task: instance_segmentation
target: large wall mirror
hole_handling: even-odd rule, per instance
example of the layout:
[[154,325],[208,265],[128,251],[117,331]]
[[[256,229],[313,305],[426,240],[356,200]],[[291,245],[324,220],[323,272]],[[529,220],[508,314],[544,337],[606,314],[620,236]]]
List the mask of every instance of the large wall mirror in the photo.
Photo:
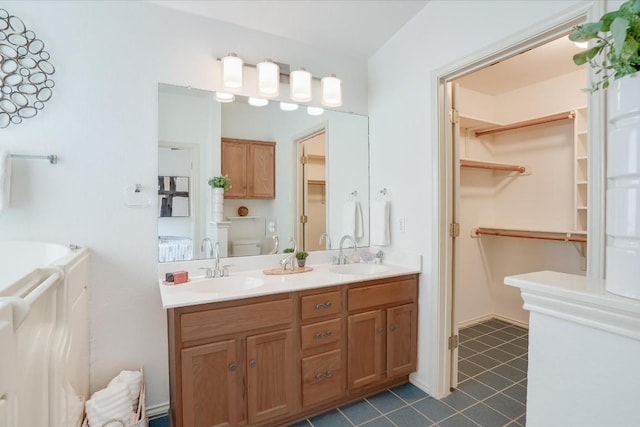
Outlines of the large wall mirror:
[[[189,177],[189,216],[158,217],[159,262],[165,262],[207,258],[212,256],[211,243],[219,242],[221,257],[281,253],[285,248],[294,246],[288,239],[294,238],[300,250],[311,251],[337,247],[340,237],[347,234],[355,237],[359,247],[369,246],[369,158],[368,117],[356,114],[327,110],[321,116],[310,116],[304,106],[295,111],[282,111],[278,102],[271,101],[266,107],[251,107],[242,96],[231,103],[217,103],[213,92],[164,84],[159,84],[159,141],[158,176]],[[212,189],[207,182],[211,177],[221,175],[222,139],[229,140],[272,142],[275,148],[275,197],[262,199],[250,198],[224,198],[223,221],[214,221],[212,202]]]

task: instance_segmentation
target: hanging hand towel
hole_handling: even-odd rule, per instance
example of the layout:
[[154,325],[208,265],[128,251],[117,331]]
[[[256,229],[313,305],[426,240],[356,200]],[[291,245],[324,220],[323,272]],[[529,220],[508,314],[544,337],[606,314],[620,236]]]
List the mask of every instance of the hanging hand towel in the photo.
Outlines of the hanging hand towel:
[[364,233],[363,216],[361,205],[360,203],[356,201],[356,205],[355,210],[356,221],[354,237],[358,240],[364,237]]
[[356,213],[357,207],[357,202],[354,200],[350,200],[345,203],[343,207],[342,226],[342,234],[344,235],[355,236],[356,228],[357,217]]
[[377,200],[372,202],[370,216],[370,222],[371,233],[370,246],[385,246],[390,244],[390,226],[389,222],[390,218],[390,205],[388,201],[384,200]]
[[0,155],[0,213],[9,207],[10,198],[11,178],[11,158],[10,153],[1,150]]

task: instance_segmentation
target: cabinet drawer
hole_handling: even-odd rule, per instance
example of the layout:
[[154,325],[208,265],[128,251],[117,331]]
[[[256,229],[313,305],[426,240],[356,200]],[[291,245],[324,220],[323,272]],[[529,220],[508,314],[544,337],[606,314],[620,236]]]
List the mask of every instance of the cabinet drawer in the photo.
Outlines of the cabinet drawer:
[[412,301],[416,299],[417,295],[417,283],[416,278],[412,277],[407,279],[376,285],[356,288],[348,290],[348,307],[349,311],[353,311],[373,307],[407,301]]
[[323,401],[333,399],[341,396],[342,392],[342,359],[341,350],[336,350],[305,358],[302,361],[302,402],[304,407],[310,406]]
[[340,314],[342,310],[342,299],[340,291],[333,291],[315,295],[303,296],[301,299],[301,312],[302,320],[310,319],[332,315]]
[[291,323],[293,319],[293,300],[289,299],[232,307],[182,314],[181,319],[181,326],[182,342],[213,337],[279,325]]
[[301,327],[301,341],[302,349],[305,350],[332,344],[338,347],[341,336],[341,319],[335,319],[327,321],[315,323]]

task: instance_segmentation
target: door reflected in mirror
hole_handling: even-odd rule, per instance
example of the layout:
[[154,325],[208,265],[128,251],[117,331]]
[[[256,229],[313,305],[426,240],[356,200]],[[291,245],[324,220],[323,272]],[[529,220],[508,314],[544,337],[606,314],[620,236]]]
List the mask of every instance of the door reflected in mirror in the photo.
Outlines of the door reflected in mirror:
[[[202,244],[206,238],[219,243],[221,257],[267,254],[274,251],[276,240],[280,242],[277,253],[290,246],[289,239],[294,237],[299,250],[314,251],[336,246],[342,235],[358,233],[353,227],[362,229],[357,240],[359,246],[369,246],[369,185],[368,118],[362,115],[326,110],[322,116],[309,116],[304,108],[293,111],[281,111],[278,102],[271,101],[266,107],[252,107],[241,97],[236,97],[236,103],[222,104],[215,101],[213,92],[162,84],[159,88],[159,144],[158,175],[187,177],[189,182],[188,217],[161,216],[158,221],[159,261],[164,262],[206,258],[210,256]],[[207,183],[211,177],[220,175],[225,168],[222,163],[222,138],[273,144],[273,193],[251,190],[238,197],[224,197],[223,221],[212,221],[212,189]],[[234,164],[232,186],[251,186],[254,178],[267,167],[270,157],[263,148],[259,160],[247,152],[247,162]],[[353,199],[352,194],[360,195],[355,199],[362,213],[358,223],[351,224],[352,219],[348,213]],[[182,159],[181,167],[173,157]],[[159,213],[162,206],[159,193]]]

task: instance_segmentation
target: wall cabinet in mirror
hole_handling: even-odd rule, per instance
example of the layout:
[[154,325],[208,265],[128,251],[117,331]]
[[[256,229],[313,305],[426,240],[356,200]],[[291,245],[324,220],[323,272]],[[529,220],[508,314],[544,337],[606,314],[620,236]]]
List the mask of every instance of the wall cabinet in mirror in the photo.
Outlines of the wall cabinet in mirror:
[[225,192],[225,198],[270,199],[275,199],[275,142],[225,138],[221,139],[221,166],[222,174],[229,176],[233,187]]

